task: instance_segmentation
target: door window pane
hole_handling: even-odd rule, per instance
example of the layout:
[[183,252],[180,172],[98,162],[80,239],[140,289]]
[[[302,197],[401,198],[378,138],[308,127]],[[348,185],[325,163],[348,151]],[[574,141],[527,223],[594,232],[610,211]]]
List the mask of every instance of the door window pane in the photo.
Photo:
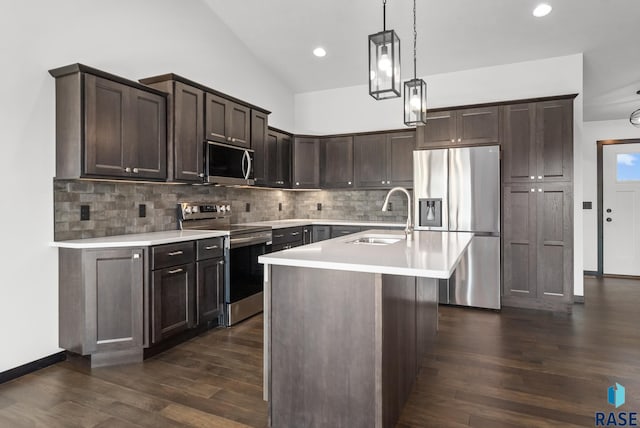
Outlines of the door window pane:
[[630,181],[640,181],[640,153],[622,153],[617,155],[617,182]]

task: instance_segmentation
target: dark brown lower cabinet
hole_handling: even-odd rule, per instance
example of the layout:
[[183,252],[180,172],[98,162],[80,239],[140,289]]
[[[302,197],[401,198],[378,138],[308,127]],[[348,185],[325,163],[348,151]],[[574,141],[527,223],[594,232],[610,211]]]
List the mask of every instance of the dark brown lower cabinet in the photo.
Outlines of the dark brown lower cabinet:
[[153,271],[151,287],[151,339],[154,344],[194,326],[196,322],[196,279],[194,262]]
[[214,258],[212,259],[197,261],[197,304],[198,312],[197,316],[198,324],[203,324],[216,321],[221,325],[224,305],[224,258]]
[[331,226],[327,225],[312,225],[312,234],[313,242],[317,242],[329,239],[331,238]]
[[145,281],[144,248],[95,249],[79,249],[59,248],[59,344],[61,348],[83,355],[90,355],[91,365],[93,367],[118,363],[141,361],[144,342],[143,327],[143,289]]
[[570,309],[573,297],[573,220],[572,183],[560,182],[558,183],[534,183],[530,185],[508,184],[504,186],[503,215],[503,305],[562,311]]
[[359,226],[345,226],[333,225],[335,226],[331,226],[331,238],[334,238],[351,234],[356,233],[362,231],[362,228]]

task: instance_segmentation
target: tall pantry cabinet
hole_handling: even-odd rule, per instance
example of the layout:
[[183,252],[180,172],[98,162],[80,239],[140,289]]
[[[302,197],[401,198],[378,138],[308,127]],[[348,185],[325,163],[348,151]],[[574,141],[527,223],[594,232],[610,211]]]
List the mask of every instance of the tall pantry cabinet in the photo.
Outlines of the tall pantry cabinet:
[[503,184],[503,255],[503,305],[560,311],[569,311],[573,302],[573,96],[536,102],[508,105],[504,107],[504,133],[502,178]]

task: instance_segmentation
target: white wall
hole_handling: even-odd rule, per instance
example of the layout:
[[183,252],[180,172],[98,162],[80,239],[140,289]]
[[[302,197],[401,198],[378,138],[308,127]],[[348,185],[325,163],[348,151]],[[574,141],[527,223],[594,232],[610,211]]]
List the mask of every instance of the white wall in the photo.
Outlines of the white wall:
[[[574,294],[583,296],[583,287],[582,220],[582,150],[583,96],[583,54],[572,55],[428,76],[422,78],[427,82],[428,108],[433,108],[540,97],[574,93],[580,94],[574,101],[574,163],[575,182],[574,197],[574,244],[576,248],[574,266]],[[368,86],[364,84],[356,86],[299,94],[295,94],[295,132],[300,133],[318,134],[329,133],[340,133],[403,128],[402,117],[403,112],[402,99],[377,101],[368,95]],[[363,71],[363,81],[367,77]]]
[[54,2],[46,0],[4,2],[0,22],[0,51],[3,57],[0,92],[0,139],[2,146],[0,161],[0,177],[2,185],[0,268],[0,337],[3,341],[0,356],[0,372],[26,363],[58,351],[57,251],[47,246],[53,237],[53,201],[52,178],[55,172],[55,112],[54,79],[47,74],[48,69],[79,62],[134,80],[153,75],[173,72],[273,111],[270,124],[286,129],[293,129],[293,92],[261,64],[203,2],[176,0],[65,0]]
[[590,271],[597,271],[597,211],[598,207],[597,194],[597,141],[606,140],[640,138],[640,128],[633,127],[627,119],[619,120],[598,121],[584,122],[582,145],[583,169],[583,183],[584,201],[593,201],[593,210],[584,210],[584,226],[583,230],[584,242],[584,269]]

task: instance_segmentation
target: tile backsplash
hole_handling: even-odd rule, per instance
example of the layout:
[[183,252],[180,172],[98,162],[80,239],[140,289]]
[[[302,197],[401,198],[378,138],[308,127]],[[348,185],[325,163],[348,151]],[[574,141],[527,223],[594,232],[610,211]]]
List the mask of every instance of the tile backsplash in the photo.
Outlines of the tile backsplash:
[[[380,212],[386,191],[380,190],[283,191],[275,189],[243,188],[156,183],[144,183],[80,180],[54,180],[54,240],[65,240],[167,230],[173,230],[177,227],[176,206],[178,202],[207,200],[231,202],[232,208],[232,223],[238,223],[295,218],[383,221],[391,222],[405,222],[407,199],[401,194],[392,196],[393,212]],[[91,219],[80,221],[80,205],[89,205]],[[139,204],[146,204],[146,217],[139,217]],[[248,203],[251,211],[245,211]],[[319,211],[318,204],[323,204]]]

